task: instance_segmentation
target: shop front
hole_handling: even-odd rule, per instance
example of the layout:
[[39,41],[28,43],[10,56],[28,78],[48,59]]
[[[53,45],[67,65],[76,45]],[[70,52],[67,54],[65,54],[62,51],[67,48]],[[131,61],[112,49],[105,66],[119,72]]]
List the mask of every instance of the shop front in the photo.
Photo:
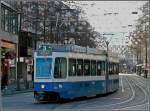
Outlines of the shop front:
[[[7,1],[2,0],[0,3],[0,37],[0,54],[1,58],[0,62],[1,70],[0,69],[1,75],[1,82],[2,82],[1,86],[9,86],[8,88],[9,90],[13,83],[16,83],[17,75],[16,69],[17,69],[16,59],[18,54],[17,55],[18,43],[18,14],[16,9],[15,7],[15,3],[13,6],[13,3],[10,3]],[[15,89],[13,86],[11,89]],[[7,90],[2,90],[5,91],[9,91]]]
[[13,43],[9,41],[1,40],[1,64],[2,80],[2,85],[6,86],[12,84],[16,82],[16,61],[17,49],[16,51],[17,47],[17,44],[15,43]]

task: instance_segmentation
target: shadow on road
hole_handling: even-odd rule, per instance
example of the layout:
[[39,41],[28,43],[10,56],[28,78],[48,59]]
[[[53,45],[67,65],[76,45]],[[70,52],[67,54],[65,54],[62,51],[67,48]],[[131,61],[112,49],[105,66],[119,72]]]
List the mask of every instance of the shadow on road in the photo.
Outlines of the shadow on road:
[[99,94],[95,96],[91,97],[80,97],[72,99],[61,99],[57,102],[45,101],[39,102],[34,104],[63,104],[73,102],[71,103],[79,101],[91,100],[96,98],[105,97],[109,95],[111,95],[118,91],[117,89],[116,91],[104,94]]

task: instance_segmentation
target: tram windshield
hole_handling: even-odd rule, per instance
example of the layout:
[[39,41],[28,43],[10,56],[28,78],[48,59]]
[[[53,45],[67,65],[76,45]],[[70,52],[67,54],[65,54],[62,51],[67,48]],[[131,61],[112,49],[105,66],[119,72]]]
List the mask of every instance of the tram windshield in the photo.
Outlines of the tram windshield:
[[45,58],[47,59],[43,58],[37,58],[36,61],[36,77],[39,78],[50,78],[51,74],[51,72],[52,66],[51,68],[52,63],[52,59],[50,58]]

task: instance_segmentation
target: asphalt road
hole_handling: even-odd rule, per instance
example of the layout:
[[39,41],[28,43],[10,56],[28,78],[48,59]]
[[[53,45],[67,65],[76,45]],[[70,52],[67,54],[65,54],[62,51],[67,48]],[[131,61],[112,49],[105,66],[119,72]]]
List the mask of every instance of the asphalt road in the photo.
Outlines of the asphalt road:
[[120,75],[120,87],[118,91],[112,94],[99,97],[90,98],[86,99],[80,99],[66,102],[60,103],[35,103],[33,98],[33,94],[32,92],[13,95],[5,97],[3,97],[3,110],[6,111],[49,111],[53,110],[58,111],[56,110],[63,111],[101,111],[108,110],[106,111],[115,110],[123,111],[128,110],[133,110],[150,111],[149,103],[150,97],[149,98],[150,93],[149,88],[150,79],[146,79],[132,74],[132,75],[129,74],[123,75],[124,74]]

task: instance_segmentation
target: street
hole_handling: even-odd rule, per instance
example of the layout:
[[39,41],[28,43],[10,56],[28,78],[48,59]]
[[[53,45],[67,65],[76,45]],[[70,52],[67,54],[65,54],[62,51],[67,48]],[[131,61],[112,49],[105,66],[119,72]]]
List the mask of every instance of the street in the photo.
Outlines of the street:
[[[37,111],[66,110],[71,111],[75,110],[82,111],[101,111],[120,110],[118,111],[131,110],[150,111],[150,58],[150,39],[149,26],[150,18],[149,14],[150,0],[132,1],[107,1],[57,0],[0,0],[0,81],[0,111]],[[45,101],[50,100],[55,102],[38,102],[37,100]],[[56,102],[57,100],[62,99],[72,99],[70,100],[63,100]]]
[[120,74],[120,87],[118,91],[109,95],[107,95],[96,97],[85,99],[75,100],[66,102],[56,103],[36,103],[34,102],[33,93],[31,92],[27,93],[23,93],[9,96],[6,96],[2,98],[3,100],[3,107],[4,111],[41,111],[60,110],[71,111],[71,110],[90,111],[98,111],[109,110],[107,111],[114,110],[134,110],[149,111],[149,79],[146,79],[142,77],[138,76],[134,74]]

